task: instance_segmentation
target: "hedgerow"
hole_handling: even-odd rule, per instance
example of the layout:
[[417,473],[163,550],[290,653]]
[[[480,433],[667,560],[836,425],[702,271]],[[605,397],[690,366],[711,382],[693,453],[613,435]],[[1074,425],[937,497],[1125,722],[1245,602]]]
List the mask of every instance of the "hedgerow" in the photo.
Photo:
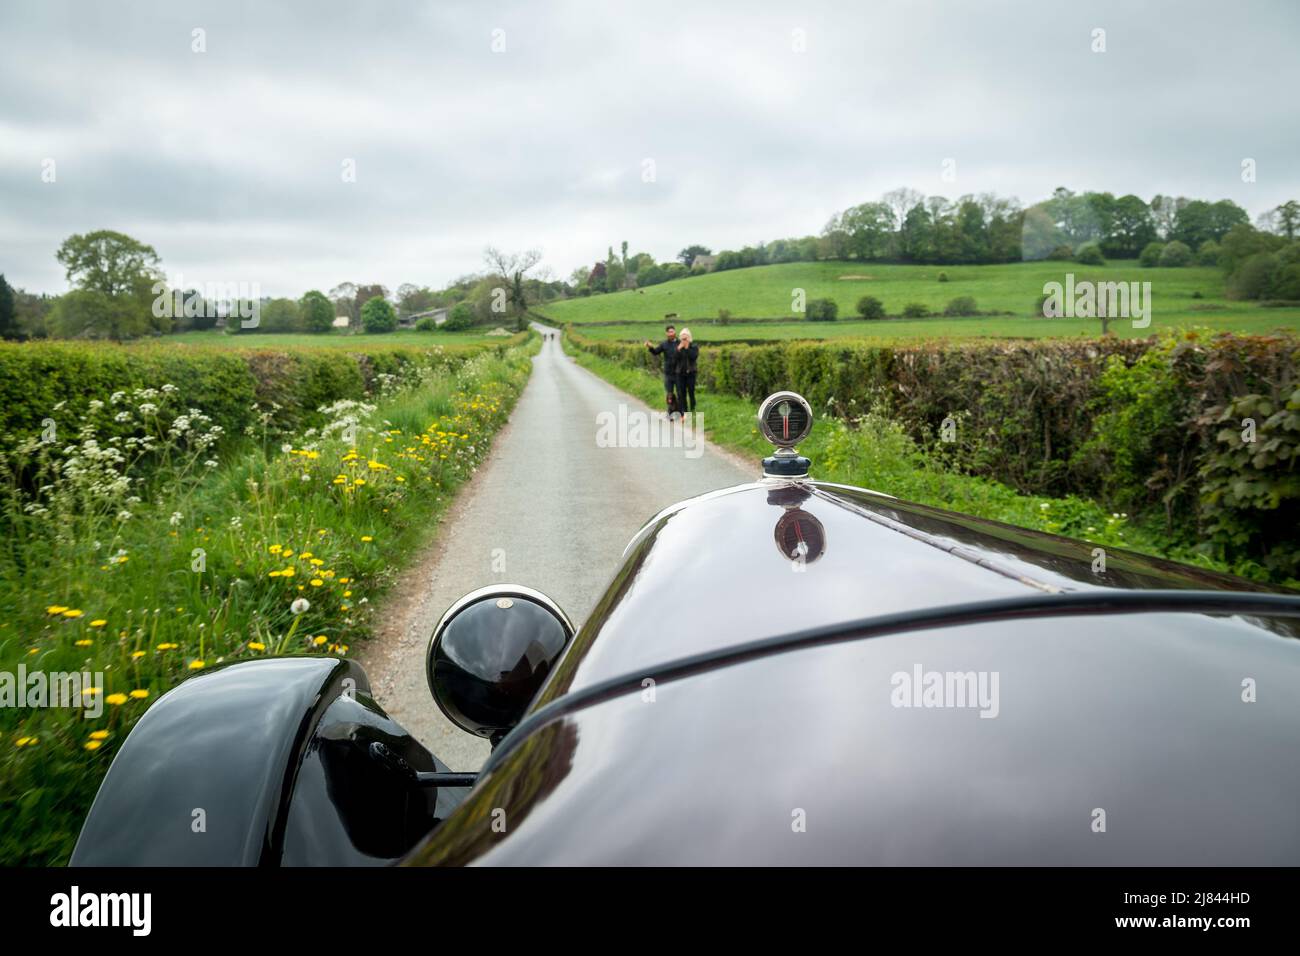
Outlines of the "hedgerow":
[[[1207,337],[1191,332],[1157,338],[883,344],[830,342],[794,342],[702,348],[699,360],[700,387],[753,400],[787,387],[805,395],[817,410],[851,420],[868,409],[881,410],[902,425],[910,437],[956,470],[993,478],[1025,494],[1086,496],[1116,510],[1161,515],[1168,538],[1256,578],[1283,581],[1300,577],[1300,380],[1300,339],[1292,335]],[[657,357],[638,345],[589,339],[569,328],[569,339],[581,349],[628,366],[655,370]]]

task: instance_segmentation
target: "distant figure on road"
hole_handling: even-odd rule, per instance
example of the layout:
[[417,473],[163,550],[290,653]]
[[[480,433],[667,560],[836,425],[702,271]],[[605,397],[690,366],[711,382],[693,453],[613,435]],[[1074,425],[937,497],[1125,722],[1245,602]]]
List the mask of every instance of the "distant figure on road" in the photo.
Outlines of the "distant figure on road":
[[677,402],[677,409],[684,416],[688,413],[694,413],[696,408],[695,389],[699,348],[693,341],[693,336],[689,329],[683,328],[680,333],[679,340],[674,356],[676,372]]
[[662,366],[663,382],[665,390],[667,412],[670,418],[675,414],[674,404],[676,400],[676,366],[675,357],[678,344],[674,325],[670,324],[665,328],[666,336],[665,340],[658,345],[652,345],[649,340],[645,340],[645,346],[654,354],[659,354],[663,356]]

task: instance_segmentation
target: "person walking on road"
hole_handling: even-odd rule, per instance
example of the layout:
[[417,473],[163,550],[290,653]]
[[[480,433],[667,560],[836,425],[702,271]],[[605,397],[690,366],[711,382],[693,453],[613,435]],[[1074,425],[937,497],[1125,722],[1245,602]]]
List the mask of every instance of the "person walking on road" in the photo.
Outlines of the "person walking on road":
[[674,356],[676,372],[677,404],[678,411],[684,416],[688,413],[695,413],[696,407],[695,388],[699,347],[693,341],[693,336],[689,329],[682,328]]
[[669,323],[665,330],[666,336],[665,340],[657,345],[653,345],[649,340],[645,340],[645,345],[652,354],[662,355],[662,371],[667,411],[670,418],[681,409],[675,409],[677,377],[676,370],[676,353],[678,345],[675,326]]

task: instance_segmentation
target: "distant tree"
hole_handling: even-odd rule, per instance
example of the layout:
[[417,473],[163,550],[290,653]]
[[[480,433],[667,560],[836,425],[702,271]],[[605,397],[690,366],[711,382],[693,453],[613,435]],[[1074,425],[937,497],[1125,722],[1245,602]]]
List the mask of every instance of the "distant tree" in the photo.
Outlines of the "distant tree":
[[806,301],[806,319],[810,321],[833,321],[837,319],[838,313],[838,305],[832,298],[817,298]]
[[1294,200],[1290,200],[1280,205],[1273,210],[1277,231],[1289,240],[1295,239],[1297,231],[1300,231],[1300,203]]
[[1164,243],[1157,241],[1152,241],[1145,246],[1140,253],[1139,260],[1140,264],[1145,267],[1154,267],[1159,265],[1160,257],[1164,249]]
[[445,331],[462,331],[471,328],[474,322],[474,312],[468,304],[462,302],[453,307],[449,313],[448,317],[441,327]]
[[397,326],[397,313],[391,303],[381,295],[374,295],[361,308],[361,322],[366,333],[371,334],[389,333],[395,330]]
[[900,230],[909,212],[924,201],[924,196],[915,190],[903,187],[886,192],[880,199],[893,213],[893,230]]
[[677,258],[688,270],[693,266],[695,259],[699,256],[712,254],[710,248],[698,244],[688,246],[678,253]]
[[100,292],[108,296],[148,294],[146,290],[159,278],[159,257],[153,248],[124,234],[109,230],[101,230],[85,234],[74,234],[65,240],[56,254],[56,258],[64,266],[68,280],[80,289]]
[[349,319],[349,326],[356,327],[360,321],[360,305],[357,301],[357,285],[351,282],[343,282],[331,289],[328,295],[335,307],[337,315],[347,315]]
[[388,289],[381,284],[360,285],[356,287],[354,298],[355,313],[364,325],[364,320],[362,313],[365,303],[376,297],[388,299],[389,293]]
[[858,301],[856,305],[856,311],[862,318],[870,320],[883,318],[885,314],[885,309],[883,304],[879,299],[872,296],[863,296]]
[[4,275],[0,273],[0,338],[9,340],[21,337],[17,319],[16,301],[13,289],[8,284]]
[[1164,267],[1182,267],[1192,263],[1192,253],[1187,244],[1177,240],[1173,240],[1165,245],[1159,257],[1159,266]]
[[1089,243],[1080,247],[1075,254],[1075,261],[1081,264],[1098,266],[1105,264],[1105,260],[1100,248],[1096,243]]
[[302,324],[305,331],[317,334],[329,332],[332,328],[336,313],[334,304],[321,292],[313,290],[307,292],[300,301],[299,306]]
[[301,331],[301,325],[299,308],[296,301],[286,298],[276,298],[264,304],[261,308],[260,316],[259,331],[271,333],[292,333]]
[[428,311],[436,307],[437,299],[437,294],[427,287],[422,287],[409,283],[404,283],[398,287],[396,292],[399,314],[403,316],[409,316]]
[[1219,263],[1219,244],[1212,239],[1205,241],[1196,252],[1195,259],[1196,266],[1217,266]]
[[54,333],[62,337],[122,340],[137,337],[148,331],[147,313],[140,309],[137,302],[129,296],[111,296],[101,291],[92,289],[75,289],[60,297],[52,310],[50,324]]
[[924,318],[930,314],[928,307],[921,303],[909,303],[904,308],[902,313],[905,318]]

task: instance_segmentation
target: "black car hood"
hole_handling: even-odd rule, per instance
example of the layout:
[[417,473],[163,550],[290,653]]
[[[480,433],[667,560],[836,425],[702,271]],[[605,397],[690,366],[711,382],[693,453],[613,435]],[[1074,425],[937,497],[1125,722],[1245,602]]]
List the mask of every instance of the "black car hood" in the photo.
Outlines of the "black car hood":
[[[410,859],[411,863],[534,863],[1237,864],[1300,862],[1300,815],[1294,810],[1300,764],[1300,645],[1274,620],[1192,614],[1137,614],[967,625],[807,649],[726,667],[588,706],[542,725],[493,762],[463,806]],[[1044,592],[1106,588],[1257,589],[1248,582],[1130,553],[1108,552],[1106,573],[1094,574],[1093,546],[830,485],[762,482],[695,499],[655,517],[629,545],[626,560],[534,704],[675,658],[802,628],[888,613]],[[997,707],[899,706],[899,674],[997,675]],[[810,520],[784,536],[777,524],[795,509]]]

